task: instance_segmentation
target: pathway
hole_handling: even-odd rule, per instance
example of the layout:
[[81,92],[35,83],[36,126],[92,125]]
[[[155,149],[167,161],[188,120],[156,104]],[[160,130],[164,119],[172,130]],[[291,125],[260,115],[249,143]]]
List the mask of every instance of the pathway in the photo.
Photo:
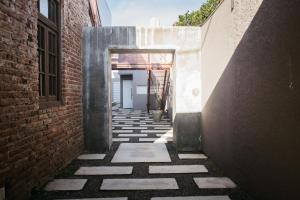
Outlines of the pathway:
[[106,200],[151,200],[243,200],[251,200],[248,196],[237,187],[235,183],[223,175],[206,156],[200,153],[177,153],[172,143],[172,127],[169,119],[165,118],[159,123],[154,123],[150,115],[140,111],[118,110],[113,112],[113,144],[111,150],[106,154],[82,154],[76,159],[53,180],[46,185],[43,189],[36,191],[33,197],[35,199],[63,199]]

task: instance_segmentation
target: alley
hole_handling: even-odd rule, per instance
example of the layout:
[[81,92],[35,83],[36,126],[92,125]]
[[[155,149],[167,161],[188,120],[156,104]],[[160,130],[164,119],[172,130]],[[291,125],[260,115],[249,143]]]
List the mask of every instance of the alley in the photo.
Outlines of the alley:
[[149,116],[146,112],[129,110],[117,110],[113,112],[113,144],[110,151],[106,154],[82,154],[43,188],[36,190],[33,199],[73,199],[114,200],[124,200],[128,199],[137,200],[149,199],[156,200],[167,200],[171,199],[178,200],[249,200],[246,194],[241,191],[237,186],[218,169],[206,155],[199,153],[177,153],[173,143],[173,135],[172,126],[169,119],[165,116],[159,123],[154,122],[151,113]]

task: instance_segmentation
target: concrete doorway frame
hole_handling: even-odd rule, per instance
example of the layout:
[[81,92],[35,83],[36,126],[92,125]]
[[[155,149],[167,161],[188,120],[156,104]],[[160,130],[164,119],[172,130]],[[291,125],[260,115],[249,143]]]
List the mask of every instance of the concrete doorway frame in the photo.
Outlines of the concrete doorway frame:
[[103,152],[108,151],[112,143],[111,112],[112,108],[111,81],[111,72],[110,53],[117,51],[126,51],[127,53],[131,51],[164,52],[174,51],[173,82],[174,91],[173,92],[173,106],[174,142],[177,149],[183,151],[197,151],[201,149],[200,142],[201,83],[201,68],[200,64],[201,50],[201,27],[95,27],[83,27],[82,42],[83,95],[83,120],[84,136],[86,149],[92,152]]

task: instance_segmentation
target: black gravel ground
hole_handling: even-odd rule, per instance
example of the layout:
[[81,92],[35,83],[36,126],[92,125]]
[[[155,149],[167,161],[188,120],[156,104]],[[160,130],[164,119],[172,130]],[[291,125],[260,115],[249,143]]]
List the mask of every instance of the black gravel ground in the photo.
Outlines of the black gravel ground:
[[[207,159],[180,160],[178,157],[178,153],[175,148],[172,142],[166,144],[168,150],[172,161],[171,163],[110,163],[121,142],[113,142],[111,149],[107,154],[104,160],[74,160],[63,170],[55,177],[56,179],[63,178],[80,178],[89,179],[82,191],[64,191],[52,192],[44,191],[43,188],[38,188],[33,191],[32,200],[70,199],[112,197],[128,197],[129,200],[149,200],[153,197],[191,196],[197,196],[228,195],[231,200],[255,200],[238,187],[234,189],[199,189],[192,179],[195,177],[222,177],[226,176],[209,158]],[[176,178],[176,180],[180,189],[176,190],[153,190],[131,191],[100,191],[101,184],[104,178]],[[175,165],[178,164],[200,164],[205,165],[209,173],[189,174],[165,174],[153,175],[148,174],[149,165]],[[74,174],[81,166],[134,166],[132,175],[120,175],[98,176],[75,176]],[[130,138],[130,143],[138,143],[138,138]],[[148,133],[148,138],[156,137],[156,133]],[[133,115],[136,116],[146,116],[146,114]],[[140,133],[140,130],[134,130],[134,133]],[[118,133],[112,136],[117,137]],[[116,129],[121,129],[121,127],[117,127]],[[152,127],[148,129],[153,129]]]

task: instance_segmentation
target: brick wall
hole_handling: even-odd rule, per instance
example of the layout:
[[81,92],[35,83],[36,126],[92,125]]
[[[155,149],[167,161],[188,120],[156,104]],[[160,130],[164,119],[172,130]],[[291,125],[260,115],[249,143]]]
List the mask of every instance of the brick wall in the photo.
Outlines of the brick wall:
[[87,0],[67,0],[61,1],[62,25],[62,103],[58,106],[42,110],[39,106],[37,48],[37,11],[36,0],[0,0],[0,188],[6,183],[7,194],[10,199],[29,199],[31,189],[42,185],[82,151],[83,145],[82,113],[81,58],[80,52],[81,36],[81,28],[90,24]]

